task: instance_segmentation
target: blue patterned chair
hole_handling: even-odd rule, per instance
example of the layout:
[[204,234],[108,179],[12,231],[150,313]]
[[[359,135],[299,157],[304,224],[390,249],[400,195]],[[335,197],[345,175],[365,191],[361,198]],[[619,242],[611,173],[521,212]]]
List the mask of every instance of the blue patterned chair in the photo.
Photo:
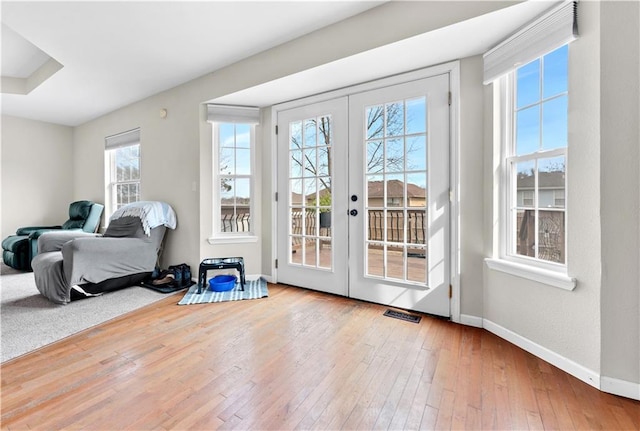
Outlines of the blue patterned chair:
[[32,226],[19,228],[14,235],[9,236],[2,241],[2,246],[3,252],[2,257],[5,264],[13,268],[20,270],[31,271],[31,262],[38,252],[38,238],[45,232],[60,230],[75,231],[82,231],[90,233],[95,233],[99,227],[100,221],[104,206],[90,201],[83,200],[71,203],[69,207],[69,219],[61,225],[55,226]]

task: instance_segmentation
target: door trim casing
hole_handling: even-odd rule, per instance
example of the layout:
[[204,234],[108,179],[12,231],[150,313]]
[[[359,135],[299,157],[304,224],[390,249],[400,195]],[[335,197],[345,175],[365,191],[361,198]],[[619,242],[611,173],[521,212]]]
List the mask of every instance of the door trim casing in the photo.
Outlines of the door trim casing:
[[[277,176],[279,167],[277,163],[277,136],[275,130],[277,124],[278,112],[353,94],[443,74],[449,74],[449,89],[451,93],[450,116],[450,186],[451,190],[450,207],[450,280],[452,289],[451,304],[451,320],[460,324],[460,246],[459,231],[460,227],[459,206],[459,141],[460,61],[453,61],[438,65],[374,80],[364,83],[278,104],[271,107],[271,120],[269,124],[271,140],[271,153],[274,167],[271,180],[271,190],[275,192],[277,188]],[[277,223],[272,223],[271,266],[272,279],[276,284],[278,280],[278,274],[275,262],[277,256],[277,240],[278,236]],[[270,199],[272,220],[277,220],[277,204],[274,196]]]

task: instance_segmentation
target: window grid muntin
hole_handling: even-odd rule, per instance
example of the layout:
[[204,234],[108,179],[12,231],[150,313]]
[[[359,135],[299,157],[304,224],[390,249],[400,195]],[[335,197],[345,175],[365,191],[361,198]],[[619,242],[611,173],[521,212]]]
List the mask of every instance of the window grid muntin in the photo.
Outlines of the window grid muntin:
[[[321,270],[331,270],[333,266],[333,236],[331,232],[331,227],[326,228],[321,227],[321,213],[326,212],[333,213],[333,202],[331,198],[332,176],[331,167],[333,163],[333,127],[331,114],[324,114],[313,117],[290,122],[288,127],[289,151],[288,191],[287,202],[289,210],[289,219],[288,264]],[[295,181],[300,183],[300,204],[294,203],[292,197],[295,192],[292,185]],[[322,265],[322,248],[328,245],[329,259],[326,265]],[[326,171],[320,164],[322,150],[326,156]],[[297,162],[299,166],[294,168],[293,164],[296,160],[293,154],[298,154],[300,158]],[[295,245],[299,245],[301,251],[300,256],[294,256],[298,251],[293,249]],[[307,255],[310,251],[313,255],[312,262],[308,262]],[[309,202],[310,190],[313,190],[314,198]],[[328,188],[330,192],[323,195],[321,191]],[[294,227],[299,228],[300,233],[293,232]],[[326,200],[330,200],[328,206]],[[299,212],[299,216],[293,215]]]
[[[364,224],[365,234],[365,267],[364,276],[368,278],[383,279],[390,281],[398,281],[425,287],[427,283],[426,264],[425,264],[423,281],[410,280],[408,267],[409,261],[409,250],[422,250],[426,260],[428,231],[428,223],[425,223],[424,243],[410,243],[407,238],[409,227],[408,213],[423,208],[424,220],[427,216],[427,204],[426,199],[424,207],[409,207],[407,176],[411,174],[423,173],[426,181],[428,177],[428,168],[426,164],[424,169],[415,169],[409,170],[407,164],[409,160],[407,140],[417,137],[424,137],[425,144],[424,151],[426,160],[428,149],[427,131],[428,127],[426,116],[427,109],[426,97],[422,96],[366,106],[364,112],[365,120],[364,143],[363,147],[365,170],[365,213],[366,219]],[[402,210],[402,240],[393,242],[390,238],[387,216],[390,212],[389,207],[389,177],[402,177],[403,189],[402,197],[403,203],[400,207],[393,207],[395,211]],[[407,133],[409,118],[407,104],[420,99],[424,101],[424,131],[420,132]],[[387,170],[388,162],[387,141],[402,139],[403,143],[403,155],[402,168],[391,172]],[[389,106],[402,104],[402,133],[390,133],[388,129],[388,118]],[[383,212],[383,233],[381,239],[370,239],[371,225],[370,210]],[[389,250],[400,248],[402,253],[402,275],[397,278],[390,275]],[[382,134],[370,133],[366,126],[369,122],[370,116],[370,109],[380,107],[383,113],[382,128]],[[373,171],[369,163],[369,143],[381,141],[382,149],[382,159],[381,168]],[[371,205],[369,193],[369,185],[372,179],[381,178],[383,194],[381,206]],[[376,248],[382,248],[382,255],[383,267],[381,275],[371,273],[369,249]],[[425,191],[428,184],[425,183]]]
[[[109,182],[107,187],[109,200],[108,200],[109,210],[111,214],[126,204],[136,202],[141,199],[140,174],[140,163],[141,159],[140,154],[140,143],[134,144],[106,150],[109,163]],[[128,164],[129,172],[128,178],[118,179],[118,163]],[[124,200],[124,192],[121,193],[125,188],[129,190],[133,187],[134,191],[133,195],[129,192]]]
[[[215,203],[214,214],[217,214],[214,221],[214,230],[217,236],[247,236],[253,234],[254,204],[254,198],[253,172],[254,130],[253,124],[245,123],[237,123],[215,122],[214,127],[214,144],[215,162],[214,189]],[[238,174],[239,154],[245,154],[246,159],[244,164],[246,173]],[[246,184],[246,197],[239,196],[237,184],[240,181]],[[231,155],[231,160],[224,173],[222,164],[225,160],[222,154]],[[223,141],[223,133],[231,133],[231,142]],[[230,186],[231,195],[222,191],[223,185]],[[239,200],[240,198],[249,200],[243,205]],[[239,135],[248,134],[248,140]],[[224,205],[222,199],[226,199]]]
[[[506,238],[507,242],[505,253],[511,258],[554,268],[566,268],[567,256],[567,216],[566,198],[567,156],[568,140],[567,146],[550,149],[543,149],[544,127],[543,115],[545,103],[564,97],[568,98],[568,81],[566,90],[544,98],[544,86],[545,57],[566,47],[561,47],[521,67],[523,68],[539,60],[538,87],[539,96],[536,102],[517,107],[517,73],[519,68],[509,74],[507,78],[507,128],[508,145],[506,146],[507,198],[507,215]],[[516,164],[534,160],[534,235],[535,243],[534,257],[519,254],[517,248],[517,231],[519,227],[517,221],[518,210],[526,208],[518,206],[517,193],[517,174]],[[564,157],[564,208],[539,208],[539,176],[538,161],[549,158]],[[540,236],[539,228],[540,220],[539,215],[541,211],[556,211],[564,213],[563,233],[564,239],[563,244],[564,262],[560,263],[539,258]],[[517,155],[517,135],[518,131],[517,118],[517,113],[534,106],[540,106],[538,122],[539,127],[538,138],[538,149],[530,153]]]

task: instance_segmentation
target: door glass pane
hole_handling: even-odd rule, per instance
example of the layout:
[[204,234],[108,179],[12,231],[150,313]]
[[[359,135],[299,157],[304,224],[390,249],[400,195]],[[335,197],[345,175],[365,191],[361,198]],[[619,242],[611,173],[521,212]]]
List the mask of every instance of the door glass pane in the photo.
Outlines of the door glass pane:
[[426,172],[422,173],[415,173],[407,174],[407,207],[414,208],[426,208],[426,203],[427,195],[426,191],[427,184],[426,186],[427,177]]
[[421,98],[411,99],[406,101],[407,118],[406,121],[407,135],[414,134],[422,134],[426,133],[426,97],[419,97]]
[[410,281],[426,284],[427,279],[426,256],[426,249],[422,247],[407,247],[407,257],[406,261],[407,267],[407,279]]
[[404,174],[394,174],[386,176],[386,207],[405,207],[405,189]]
[[370,241],[384,241],[385,235],[384,210],[369,209],[367,212],[368,227],[367,234],[367,239]]
[[406,161],[407,171],[426,171],[427,162],[426,141],[426,135],[410,136],[406,138]]
[[384,208],[384,184],[382,175],[367,175],[367,197],[368,195],[367,206],[370,208]]
[[375,105],[377,106],[368,107],[366,110],[366,115],[365,122],[366,120],[367,139],[381,138],[384,134],[384,109],[382,105]]
[[290,123],[290,149],[298,149],[302,147],[302,122],[300,121]]
[[367,246],[367,269],[366,274],[370,276],[384,277],[384,247],[382,243],[369,243]]
[[317,171],[316,148],[306,149],[303,152],[303,163],[304,169],[303,176],[308,177],[317,175]]
[[386,273],[385,277],[388,279],[403,280],[405,279],[404,274],[404,247],[397,245],[388,245],[386,249]]
[[332,206],[331,195],[332,134],[331,117],[326,115],[289,123],[290,161],[289,177],[290,191],[288,198],[291,220],[291,230],[290,235],[291,251],[289,263],[302,265],[313,268],[331,269],[333,260],[331,226]]
[[381,104],[365,108],[365,118],[367,122],[367,137],[364,143],[366,150],[365,168],[367,185],[365,201],[366,209],[366,238],[364,246],[367,254],[366,275],[423,285],[427,284],[427,260],[426,256],[427,228],[427,126],[427,102],[425,96],[384,104],[383,140],[379,139],[377,115],[381,108]]
[[404,124],[405,120],[404,113],[404,102],[398,102],[396,103],[391,103],[386,105],[385,126],[385,136],[399,136],[404,135]]
[[407,210],[407,243],[414,244],[426,244],[427,234],[427,227],[426,212],[423,210]]
[[303,179],[291,179],[290,182],[290,186],[289,205],[293,208],[299,210],[302,206],[302,199],[303,195],[302,184]]
[[400,172],[404,171],[404,162],[405,158],[404,147],[404,139],[400,138],[396,139],[389,139],[385,140],[386,144],[386,172]]
[[316,119],[310,119],[309,120],[305,120],[304,125],[304,147],[315,147],[316,145],[317,130],[316,129]]
[[331,157],[330,147],[319,147],[317,153],[317,161],[318,165],[317,174],[320,176],[327,176],[331,174],[330,167],[330,155]]
[[379,173],[383,171],[384,163],[384,148],[382,140],[375,140],[367,142],[367,151],[366,172],[371,174],[375,173]]
[[301,237],[295,236],[291,236],[291,244],[290,263],[300,265],[302,264],[302,241]]
[[290,167],[290,178],[302,177],[303,168],[303,164],[302,151],[300,150],[291,150]]

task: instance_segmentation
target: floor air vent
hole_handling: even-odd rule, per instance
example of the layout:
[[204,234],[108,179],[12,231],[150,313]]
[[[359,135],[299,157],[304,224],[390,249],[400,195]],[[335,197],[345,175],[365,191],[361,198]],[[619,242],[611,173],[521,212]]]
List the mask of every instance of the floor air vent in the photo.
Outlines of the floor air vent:
[[384,314],[384,316],[390,317],[414,323],[419,323],[421,319],[421,316],[417,316],[406,313],[393,310],[389,309],[387,309]]

